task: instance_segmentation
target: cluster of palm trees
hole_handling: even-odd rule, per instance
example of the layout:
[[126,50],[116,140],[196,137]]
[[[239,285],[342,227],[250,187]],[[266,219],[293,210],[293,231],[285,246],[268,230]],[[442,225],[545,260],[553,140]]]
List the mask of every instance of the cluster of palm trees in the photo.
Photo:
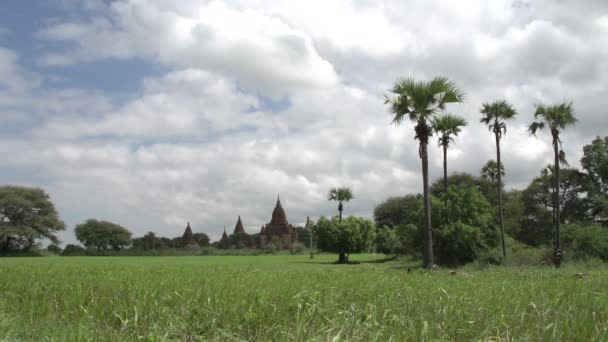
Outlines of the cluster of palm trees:
[[[415,137],[419,142],[419,154],[422,164],[424,209],[425,215],[424,266],[430,269],[434,266],[431,217],[431,207],[428,174],[428,143],[433,134],[437,132],[439,146],[443,149],[444,193],[447,194],[447,149],[467,123],[465,119],[446,113],[446,106],[451,103],[462,103],[466,95],[450,80],[445,77],[436,77],[430,81],[417,81],[412,78],[401,78],[394,84],[390,96],[386,96],[385,103],[393,117],[392,123],[398,125],[409,119],[414,123]],[[559,163],[565,163],[565,155],[561,147],[560,133],[567,127],[576,123],[572,103],[563,103],[551,106],[538,105],[534,115],[535,121],[529,126],[529,132],[534,135],[537,131],[546,127],[551,131],[555,157],[554,188],[554,223],[555,227],[554,248],[557,266],[561,261],[561,250],[559,230],[560,226],[559,215]],[[484,103],[480,111],[482,115],[481,122],[487,125],[490,131],[494,133],[496,146],[496,175],[499,204],[499,221],[502,240],[502,253],[506,257],[506,251],[502,195],[502,177],[504,168],[501,163],[500,141],[507,130],[507,121],[513,120],[518,113],[510,104],[502,99],[491,103]]]

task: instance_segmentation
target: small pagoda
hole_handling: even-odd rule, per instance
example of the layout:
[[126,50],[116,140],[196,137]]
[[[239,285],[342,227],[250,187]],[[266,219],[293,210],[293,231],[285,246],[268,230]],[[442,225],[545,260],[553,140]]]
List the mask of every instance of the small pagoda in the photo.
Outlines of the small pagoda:
[[194,248],[199,247],[198,243],[194,239],[192,230],[189,221],[182,237],[182,243],[183,247],[188,248]]

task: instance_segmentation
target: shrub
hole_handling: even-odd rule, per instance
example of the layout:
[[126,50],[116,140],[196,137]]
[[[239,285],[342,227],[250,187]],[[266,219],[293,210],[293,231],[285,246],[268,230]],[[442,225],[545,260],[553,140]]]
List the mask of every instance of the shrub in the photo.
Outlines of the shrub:
[[608,231],[605,227],[592,225],[587,226],[572,224],[562,225],[561,234],[563,249],[565,252],[564,256],[575,260],[586,259],[593,257],[599,258],[605,261],[608,261]]
[[67,256],[80,256],[85,255],[86,251],[84,248],[78,245],[70,244],[66,245],[66,246],[62,252],[62,255]]
[[377,251],[381,253],[389,255],[393,255],[399,253],[402,249],[401,241],[400,240],[395,229],[393,229],[385,226],[378,229],[376,240]]
[[448,224],[441,227],[441,229],[436,230],[434,242],[436,258],[439,264],[452,266],[464,264],[475,260],[481,251],[485,249],[485,245],[482,238],[482,233],[480,229],[466,224],[457,222]]
[[62,252],[62,250],[58,245],[54,244],[50,244],[47,248],[48,251],[53,253],[56,254],[61,254]]

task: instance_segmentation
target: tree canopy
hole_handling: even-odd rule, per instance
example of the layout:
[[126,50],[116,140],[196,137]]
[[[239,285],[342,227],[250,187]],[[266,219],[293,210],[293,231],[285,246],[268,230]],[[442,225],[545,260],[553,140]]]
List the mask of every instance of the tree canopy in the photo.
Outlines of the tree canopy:
[[27,249],[31,247],[40,239],[47,239],[54,243],[59,242],[55,233],[66,228],[49,197],[42,189],[12,186],[2,186],[0,189],[0,253],[5,253],[16,250]]
[[111,250],[119,250],[130,244],[131,236],[131,232],[125,228],[117,224],[106,221],[100,221],[93,219],[89,219],[84,223],[76,226],[75,231],[77,239],[87,247],[93,247],[100,251]]
[[376,228],[372,221],[361,217],[350,216],[340,222],[336,217],[330,219],[323,217],[320,218],[313,228],[313,232],[317,237],[317,245],[320,250],[339,254],[339,262],[344,263],[348,262],[349,254],[354,253],[362,252],[372,247],[375,241]]

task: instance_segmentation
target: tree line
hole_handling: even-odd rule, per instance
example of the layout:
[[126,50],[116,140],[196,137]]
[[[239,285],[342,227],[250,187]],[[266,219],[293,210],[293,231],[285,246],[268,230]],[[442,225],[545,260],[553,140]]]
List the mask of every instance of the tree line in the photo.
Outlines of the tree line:
[[[338,202],[338,215],[333,218],[322,218],[299,231],[304,235],[312,232],[320,250],[338,253],[338,262],[348,262],[348,255],[364,250],[377,250],[389,253],[406,253],[422,256],[424,267],[431,268],[435,263],[458,264],[474,260],[500,246],[500,254],[487,257],[501,263],[516,243],[532,246],[552,246],[551,263],[559,266],[564,256],[564,243],[577,253],[589,246],[590,254],[606,260],[608,252],[603,243],[604,228],[608,220],[608,138],[598,138],[584,147],[583,170],[570,168],[563,150],[561,136],[563,131],[577,122],[572,102],[537,106],[528,129],[532,136],[546,129],[550,134],[554,163],[544,168],[525,190],[505,191],[502,177],[506,174],[501,155],[501,142],[507,131],[507,124],[520,113],[504,99],[483,103],[480,109],[480,122],[486,124],[495,137],[496,157],[481,168],[479,176],[455,173],[448,177],[447,153],[451,144],[467,124],[466,120],[447,112],[447,105],[465,101],[465,93],[446,77],[437,77],[429,81],[419,81],[406,77],[397,81],[384,100],[394,124],[400,126],[410,120],[413,124],[422,170],[422,193],[387,199],[374,209],[374,221],[355,217],[342,218],[344,203],[355,198],[350,188],[334,188],[329,191],[327,199]],[[56,243],[55,233],[65,228],[47,194],[41,189],[6,186],[0,188],[0,253],[29,249],[41,238]],[[89,220],[75,228],[77,238],[85,247],[103,251],[140,247],[151,241],[154,246],[178,245],[176,238],[156,238],[153,233],[131,241],[131,233],[123,227],[105,221]],[[429,180],[428,145],[435,134],[443,155],[443,179],[432,184]],[[209,244],[208,237],[200,235],[198,245]]]

